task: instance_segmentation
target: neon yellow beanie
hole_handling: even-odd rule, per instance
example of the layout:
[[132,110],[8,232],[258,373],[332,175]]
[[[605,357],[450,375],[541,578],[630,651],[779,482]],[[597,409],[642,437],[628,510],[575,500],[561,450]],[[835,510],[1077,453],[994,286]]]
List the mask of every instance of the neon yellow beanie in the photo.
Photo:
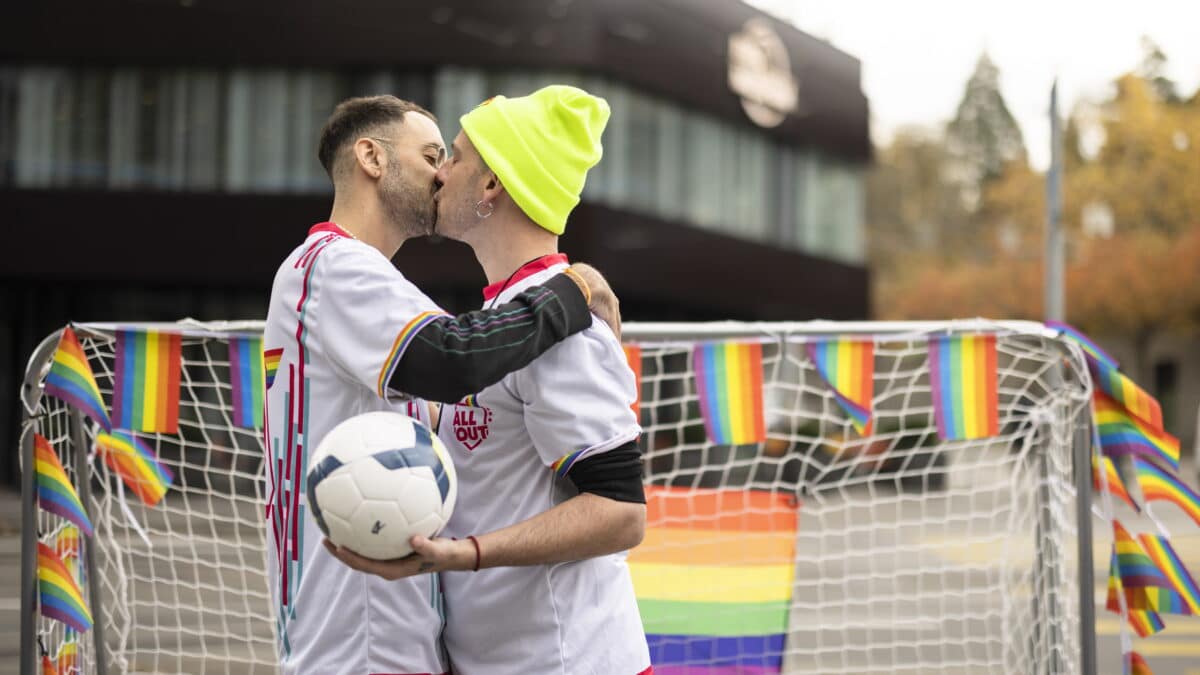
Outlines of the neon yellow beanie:
[[578,88],[562,85],[551,85],[524,97],[510,98],[495,96],[460,118],[462,128],[489,167],[499,178],[508,193],[528,217],[545,229],[557,235],[563,234],[568,215],[579,201],[588,170],[600,161],[602,155],[601,136],[610,114],[607,102]]

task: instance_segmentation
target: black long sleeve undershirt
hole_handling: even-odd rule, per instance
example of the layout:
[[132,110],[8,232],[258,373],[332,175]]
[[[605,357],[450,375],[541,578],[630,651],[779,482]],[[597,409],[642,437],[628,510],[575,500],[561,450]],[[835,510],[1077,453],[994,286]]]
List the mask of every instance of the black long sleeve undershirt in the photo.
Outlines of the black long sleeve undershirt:
[[560,341],[590,326],[592,319],[582,292],[572,279],[560,273],[542,285],[532,287],[517,295],[512,301],[491,309],[437,318],[422,328],[408,346],[389,381],[390,388],[433,401],[454,403],[497,382],[507,374],[522,368]]
[[591,493],[617,501],[635,503],[646,503],[642,472],[642,456],[636,441],[631,441],[623,445],[603,453],[585,458],[574,465],[566,475],[581,493]]

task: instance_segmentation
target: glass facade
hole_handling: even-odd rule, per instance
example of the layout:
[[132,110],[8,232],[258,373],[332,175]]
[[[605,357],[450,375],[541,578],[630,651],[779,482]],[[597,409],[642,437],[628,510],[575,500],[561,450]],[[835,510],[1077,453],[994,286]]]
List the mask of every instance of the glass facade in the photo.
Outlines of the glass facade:
[[605,135],[605,158],[588,177],[584,200],[767,244],[789,248],[853,264],[863,263],[863,167],[810,149],[779,144],[748,124],[738,125],[643,92],[607,78],[564,72],[499,72],[447,67],[428,73],[302,69],[103,69],[21,66],[0,68],[0,184],[25,188],[151,189],[251,193],[325,193],[331,188],[315,157],[319,129],[333,106],[347,96],[386,92],[431,105],[448,143],[458,131],[458,116],[492,94],[523,95],[549,83],[573,83],[607,99],[614,111]]

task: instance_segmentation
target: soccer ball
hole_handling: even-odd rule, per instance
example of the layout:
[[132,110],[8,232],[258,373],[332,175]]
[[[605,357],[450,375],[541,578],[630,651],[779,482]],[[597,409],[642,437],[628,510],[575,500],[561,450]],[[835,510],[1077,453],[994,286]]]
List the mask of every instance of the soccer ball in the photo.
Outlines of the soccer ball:
[[363,414],[343,421],[322,439],[311,460],[306,482],[307,500],[315,521],[328,539],[367,558],[384,560],[402,557],[413,552],[408,541],[413,535],[436,536],[450,518],[456,501],[457,484],[455,471],[447,451],[439,439],[418,421],[398,413],[382,411]]

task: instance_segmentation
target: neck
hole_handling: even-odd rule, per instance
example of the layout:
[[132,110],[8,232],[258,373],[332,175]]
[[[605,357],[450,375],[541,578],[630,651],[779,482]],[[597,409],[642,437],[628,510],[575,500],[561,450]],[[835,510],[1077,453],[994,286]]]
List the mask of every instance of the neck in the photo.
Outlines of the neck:
[[396,228],[390,226],[378,202],[374,200],[354,199],[348,196],[343,198],[335,195],[334,205],[328,220],[337,224],[359,240],[377,249],[386,257],[391,259],[408,237]]
[[[523,215],[518,217],[498,220],[480,228],[483,235],[469,242],[490,284],[504,281],[526,263],[539,257],[558,252],[558,237],[538,226]],[[502,215],[497,213],[493,220]]]

